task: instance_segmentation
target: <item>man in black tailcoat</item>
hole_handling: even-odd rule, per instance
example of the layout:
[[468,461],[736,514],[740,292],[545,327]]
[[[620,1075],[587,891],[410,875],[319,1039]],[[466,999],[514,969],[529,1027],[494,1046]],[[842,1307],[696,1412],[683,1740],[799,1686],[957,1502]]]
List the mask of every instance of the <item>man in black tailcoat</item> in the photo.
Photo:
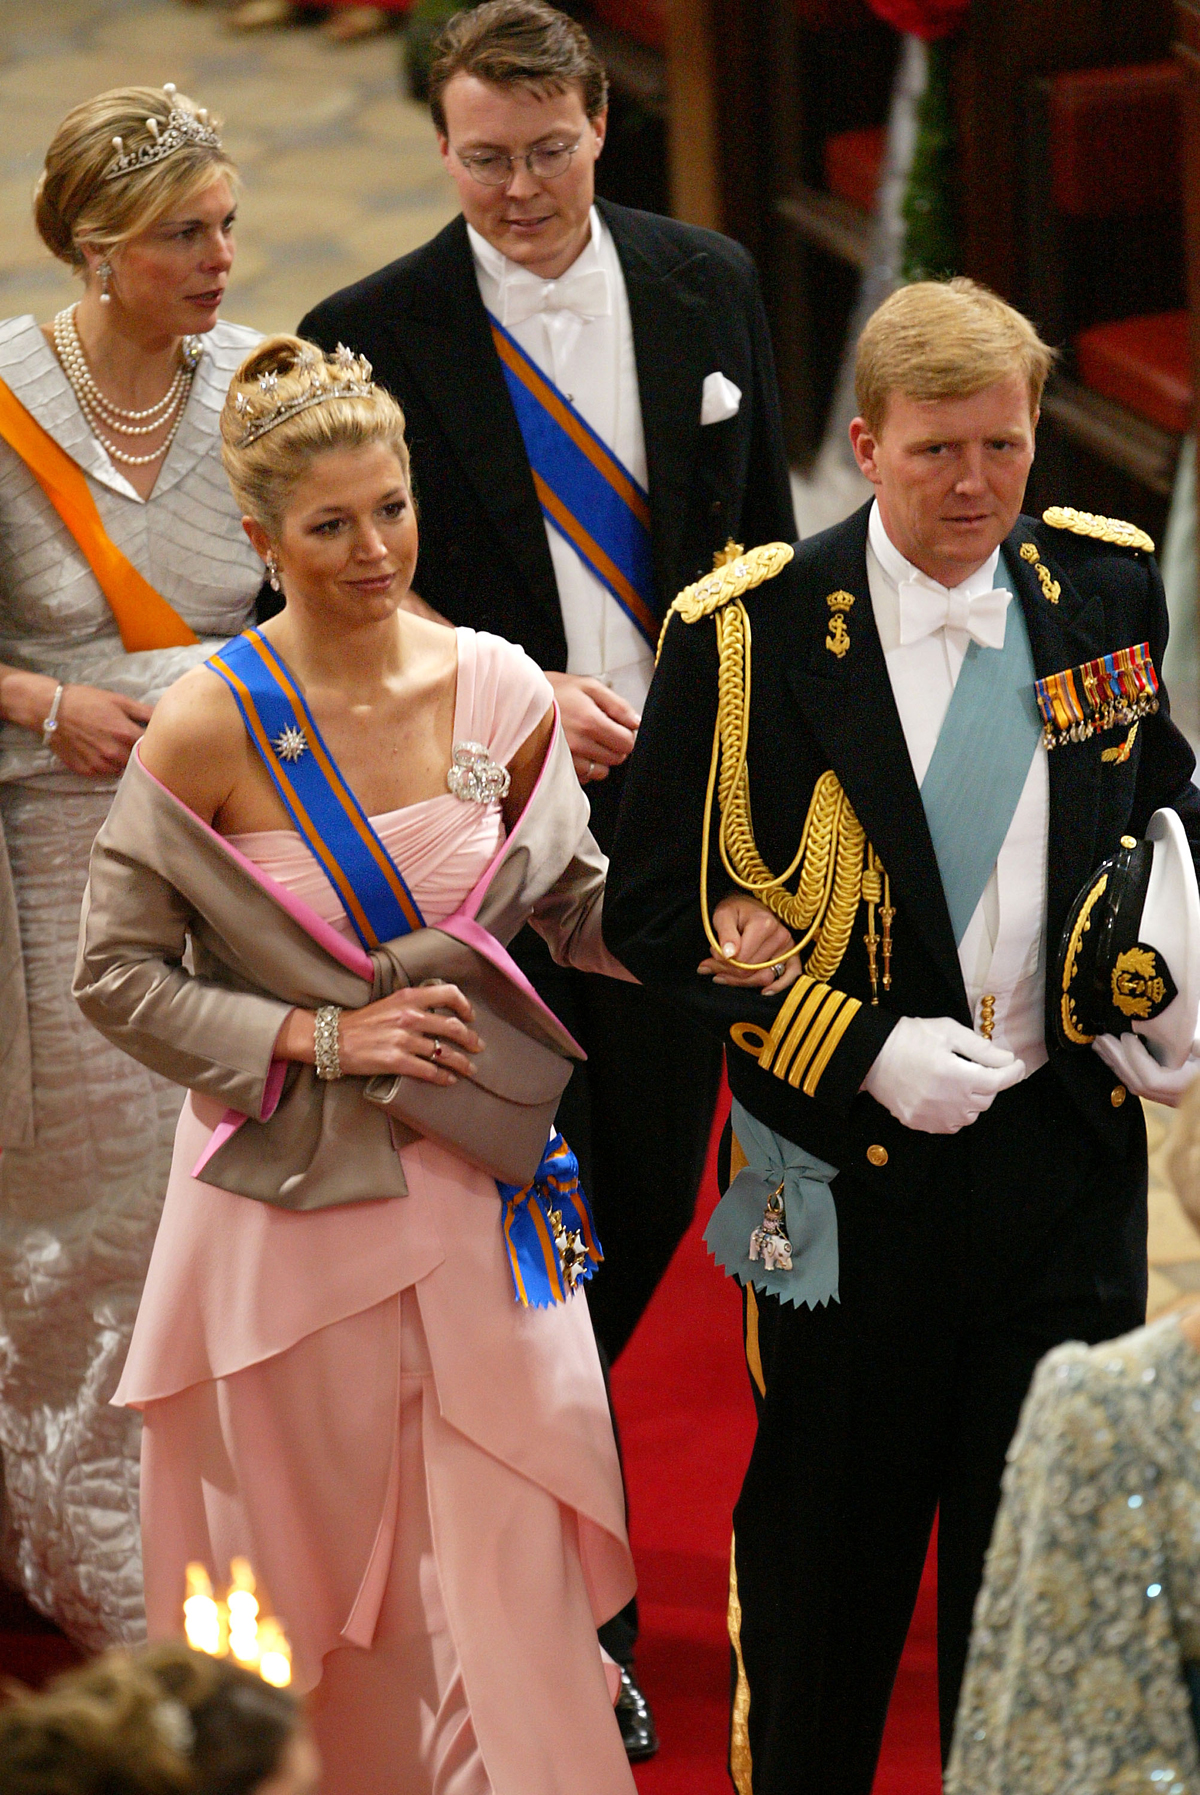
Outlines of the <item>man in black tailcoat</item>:
[[[710,1223],[795,1241],[795,1265],[767,1272],[741,1242],[748,1364],[758,1410],[757,1440],[735,1514],[733,1776],[741,1795],[867,1795],[935,1512],[939,1512],[939,1677],[943,1745],[947,1750],[1005,1453],[1036,1361],[1062,1339],[1104,1340],[1141,1323],[1146,1301],[1146,1143],[1139,1093],[1173,1103],[1194,1067],[1168,1074],[1133,1034],[1091,1042],[1064,1013],[1056,960],[1073,898],[1096,866],[1165,805],[1179,812],[1195,857],[1200,841],[1194,758],[1156,686],[1168,624],[1151,542],[1132,526],[1059,508],[1036,520],[1019,515],[1049,355],[1025,319],[969,281],[904,288],[873,317],[860,346],[855,452],[878,497],[855,516],[805,543],[733,564],[684,595],[670,623],[623,794],[606,898],[605,939],[632,971],[723,1034],[734,1101],[732,1169],[749,1168]],[[709,796],[708,905],[741,881],[812,946],[760,995],[721,989],[694,971],[709,949],[698,891]],[[773,1193],[778,1180],[787,1213],[737,1218],[738,1190]],[[770,881],[795,862],[809,820],[798,895]],[[720,769],[712,774],[720,679]]]
[[[795,534],[771,349],[754,266],[745,251],[723,236],[594,199],[594,167],[605,137],[606,80],[582,28],[539,0],[495,0],[453,20],[431,74],[431,105],[443,157],[460,195],[463,213],[427,245],[313,308],[299,330],[329,351],[341,342],[365,356],[405,410],[420,525],[419,601],[452,623],[495,632],[519,643],[549,673],[601,847],[610,843],[624,771],[651,676],[659,623],[677,590],[707,568],[730,537],[747,544]],[[719,1078],[719,1045],[690,1019],[680,1020],[652,991],[558,968],[528,929],[513,947],[517,958],[590,1055],[568,1089],[558,1120],[579,1158],[607,1259],[588,1293],[599,1339],[611,1362],[624,1347],[693,1214]],[[615,485],[632,496],[633,536],[642,531],[640,571],[612,567],[627,519],[621,514],[608,561],[592,539],[602,528],[587,502],[566,519],[534,470],[500,349],[522,367],[576,441],[616,458]],[[629,1641],[605,1638],[626,1659]]]

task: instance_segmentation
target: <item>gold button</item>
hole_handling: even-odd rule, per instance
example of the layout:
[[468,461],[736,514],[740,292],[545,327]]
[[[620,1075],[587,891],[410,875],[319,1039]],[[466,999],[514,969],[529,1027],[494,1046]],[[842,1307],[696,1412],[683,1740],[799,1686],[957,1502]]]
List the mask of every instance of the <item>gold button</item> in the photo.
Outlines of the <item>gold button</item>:
[[1110,1103],[1114,1109],[1120,1108],[1125,1101],[1127,1094],[1126,1087],[1122,1084],[1117,1084],[1112,1089],[1110,1093]]
[[1120,839],[1120,846],[1127,849],[1133,849],[1138,845],[1137,838],[1130,835],[1123,835]]
[[887,1150],[883,1145],[873,1144],[867,1148],[867,1159],[873,1166],[882,1167],[888,1163],[889,1155]]

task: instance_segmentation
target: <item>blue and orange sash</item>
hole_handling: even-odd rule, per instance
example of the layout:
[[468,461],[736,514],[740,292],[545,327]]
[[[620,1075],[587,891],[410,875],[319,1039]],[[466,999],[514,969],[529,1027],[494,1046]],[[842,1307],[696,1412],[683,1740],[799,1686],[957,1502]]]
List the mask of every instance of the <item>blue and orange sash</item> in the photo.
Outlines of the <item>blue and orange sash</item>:
[[206,664],[231,688],[252,741],[270,773],[283,804],[339,896],[365,950],[424,926],[424,920],[400,873],[335,763],[291,672],[259,630],[252,629],[226,643]]
[[586,1196],[579,1182],[577,1160],[561,1134],[552,1128],[543,1158],[532,1181],[523,1188],[497,1181],[503,1205],[503,1229],[516,1298],[523,1306],[546,1307],[566,1301],[580,1282],[590,1279],[603,1257]]
[[649,500],[646,492],[571,404],[489,312],[493,338],[524,441],[543,514],[623,608],[653,650],[656,646],[661,623],[655,601]]

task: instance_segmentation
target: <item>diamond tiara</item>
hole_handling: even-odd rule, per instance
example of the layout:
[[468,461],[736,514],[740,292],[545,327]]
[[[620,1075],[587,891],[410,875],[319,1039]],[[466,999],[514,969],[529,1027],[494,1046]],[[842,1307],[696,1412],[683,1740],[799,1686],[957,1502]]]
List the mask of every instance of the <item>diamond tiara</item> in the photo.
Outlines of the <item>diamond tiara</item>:
[[201,108],[194,114],[175,102],[176,89],[174,83],[164,83],[163,92],[171,102],[167,122],[163,127],[155,117],[148,117],[145,122],[151,138],[136,149],[126,152],[123,138],[115,135],[111,141],[118,154],[106,169],[103,179],[109,181],[120,178],[155,164],[189,144],[218,149],[222,147],[219,134],[209,121],[207,109]]
[[[239,392],[234,399],[234,410],[247,426],[237,445],[244,448],[282,423],[317,404],[348,397],[368,397],[373,391],[371,363],[364,357],[357,357],[341,343],[330,357],[309,353],[299,356],[294,366],[303,372],[310,385],[311,391],[285,403],[259,411],[249,393]],[[257,385],[264,398],[270,400],[278,389],[277,373],[267,372],[258,376]],[[314,373],[316,367],[335,370],[342,376],[333,383],[318,382]]]

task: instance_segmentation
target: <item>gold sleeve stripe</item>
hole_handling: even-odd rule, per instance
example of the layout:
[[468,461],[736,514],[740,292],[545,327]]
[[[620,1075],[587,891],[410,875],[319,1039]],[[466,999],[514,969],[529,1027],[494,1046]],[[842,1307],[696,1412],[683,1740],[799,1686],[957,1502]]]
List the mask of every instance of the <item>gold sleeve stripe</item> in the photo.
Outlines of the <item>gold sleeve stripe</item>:
[[859,1000],[848,998],[840,1013],[834,1020],[817,1055],[812,1064],[801,1088],[806,1095],[815,1096],[820,1081],[836,1049],[854,1016],[861,1007]]
[[794,1088],[799,1088],[806,1071],[826,1032],[840,1010],[849,1000],[844,993],[830,990],[814,1019],[787,1073],[787,1082]]
[[814,1018],[828,997],[830,988],[814,982],[796,1015],[794,1023],[776,1057],[772,1069],[777,1077],[787,1077],[790,1064],[806,1039]]
[[810,1096],[815,1095],[818,1084],[849,1024],[862,1006],[860,1000],[802,974],[788,991],[770,1031],[752,1022],[734,1023],[729,1032],[735,1045],[755,1057],[760,1067]]

